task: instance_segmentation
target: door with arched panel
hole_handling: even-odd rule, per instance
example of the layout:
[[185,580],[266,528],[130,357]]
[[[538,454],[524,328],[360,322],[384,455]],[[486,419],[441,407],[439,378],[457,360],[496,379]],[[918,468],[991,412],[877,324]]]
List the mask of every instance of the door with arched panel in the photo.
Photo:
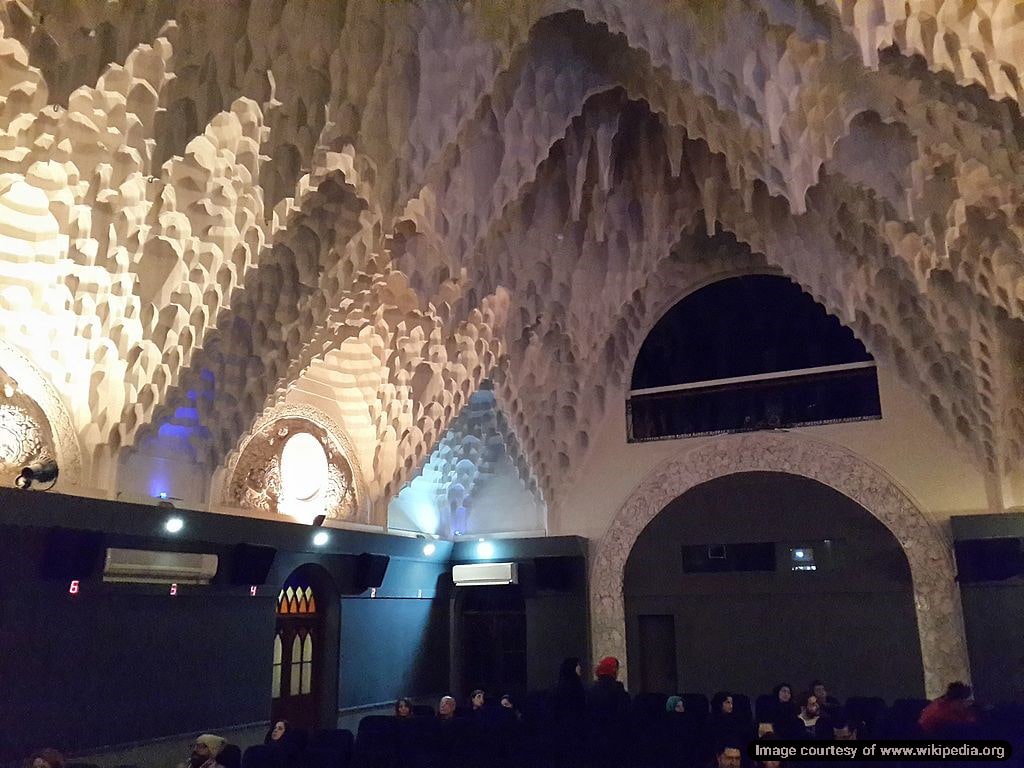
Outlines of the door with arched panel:
[[274,721],[284,719],[299,727],[308,728],[317,727],[319,718],[319,681],[322,658],[323,630],[322,613],[318,611],[316,594],[309,584],[299,581],[286,584],[279,594],[273,653],[272,698],[271,716]]

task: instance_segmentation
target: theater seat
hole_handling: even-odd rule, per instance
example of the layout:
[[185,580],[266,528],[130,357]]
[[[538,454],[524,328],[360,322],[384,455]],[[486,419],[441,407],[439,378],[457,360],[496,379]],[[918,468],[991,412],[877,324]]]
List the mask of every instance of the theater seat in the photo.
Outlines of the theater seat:
[[928,705],[929,701],[925,699],[913,699],[906,698],[895,700],[886,717],[883,738],[901,739],[916,738],[921,734],[917,722],[923,709]]
[[702,693],[682,693],[681,696],[684,702],[684,706],[686,711],[693,714],[699,722],[703,723],[709,717],[710,707],[708,697]]
[[306,750],[306,761],[310,768],[347,768],[351,764],[354,744],[354,737],[350,730],[344,729],[323,729],[314,732],[309,738]]
[[429,705],[412,705],[412,712],[415,717],[433,717],[435,714],[434,708]]
[[389,768],[393,763],[395,756],[397,719],[391,716],[373,715],[368,715],[360,721],[355,742],[354,757],[356,764],[362,768]]
[[241,768],[242,754],[240,747],[233,744],[227,744],[221,751],[217,757],[217,762],[225,768]]
[[771,722],[775,709],[775,704],[777,697],[771,694],[762,694],[757,697],[755,703],[755,718],[756,722]]
[[845,708],[849,716],[863,725],[862,732],[858,735],[862,738],[875,738],[881,720],[885,717],[886,708],[885,701],[879,697],[848,697]]
[[282,750],[273,748],[266,745],[255,745],[246,749],[242,755],[241,768],[287,768],[285,754]]
[[748,723],[752,722],[752,714],[750,698],[746,694],[731,693],[733,701],[733,711],[738,716]]

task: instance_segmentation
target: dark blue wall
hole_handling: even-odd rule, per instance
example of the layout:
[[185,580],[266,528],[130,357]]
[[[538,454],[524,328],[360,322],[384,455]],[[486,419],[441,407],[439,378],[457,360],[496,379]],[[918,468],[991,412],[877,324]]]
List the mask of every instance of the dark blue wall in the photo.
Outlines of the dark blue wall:
[[341,707],[350,707],[395,700],[400,695],[421,696],[444,692],[448,686],[448,622],[447,601],[435,601],[427,599],[351,598],[342,600],[340,687]]

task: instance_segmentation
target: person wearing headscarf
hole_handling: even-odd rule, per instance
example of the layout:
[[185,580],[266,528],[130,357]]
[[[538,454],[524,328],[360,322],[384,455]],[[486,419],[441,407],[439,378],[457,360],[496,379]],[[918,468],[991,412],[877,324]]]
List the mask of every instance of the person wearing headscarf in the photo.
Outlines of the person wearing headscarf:
[[553,706],[557,716],[564,714],[577,714],[583,712],[586,706],[586,693],[581,676],[582,666],[578,657],[567,657],[560,665],[558,681],[553,696]]
[[202,734],[196,738],[191,746],[189,759],[179,765],[179,768],[224,768],[216,759],[228,742],[222,737],[211,734]]
[[587,710],[590,722],[590,742],[591,764],[596,768],[617,768],[624,763],[626,747],[629,742],[629,715],[630,699],[622,683],[617,680],[620,665],[616,657],[604,657],[595,668],[595,682],[587,692]]
[[302,751],[302,745],[298,734],[287,720],[282,719],[275,722],[264,738],[264,744],[284,754],[288,760]]
[[692,713],[687,712],[682,697],[674,694],[666,699],[665,710],[654,731],[654,737],[661,753],[673,756],[674,765],[692,765],[696,763],[699,744],[699,725]]
[[716,750],[724,744],[746,744],[753,739],[752,730],[747,722],[734,712],[732,695],[728,692],[720,691],[714,695],[711,705],[711,714],[707,722],[705,732],[711,749]]
[[573,768],[583,765],[586,756],[587,736],[587,724],[586,720],[587,698],[582,676],[582,665],[579,657],[567,657],[561,663],[558,674],[558,679],[551,698],[551,710],[554,732],[559,736],[553,740],[556,764],[563,768]]
[[787,739],[801,738],[804,728],[799,719],[800,707],[794,699],[792,686],[788,683],[784,682],[776,685],[773,689],[772,701],[765,714],[766,721],[772,724],[774,733],[780,738]]

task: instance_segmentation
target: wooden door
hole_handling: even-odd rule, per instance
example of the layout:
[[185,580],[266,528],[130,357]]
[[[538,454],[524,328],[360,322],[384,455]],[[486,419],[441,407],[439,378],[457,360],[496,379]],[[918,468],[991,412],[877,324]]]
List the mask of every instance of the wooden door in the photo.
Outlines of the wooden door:
[[286,586],[279,595],[274,643],[272,687],[272,721],[287,720],[294,726],[309,729],[317,727],[319,698],[318,683],[323,635],[321,617],[317,610],[315,595],[311,587],[301,584]]

